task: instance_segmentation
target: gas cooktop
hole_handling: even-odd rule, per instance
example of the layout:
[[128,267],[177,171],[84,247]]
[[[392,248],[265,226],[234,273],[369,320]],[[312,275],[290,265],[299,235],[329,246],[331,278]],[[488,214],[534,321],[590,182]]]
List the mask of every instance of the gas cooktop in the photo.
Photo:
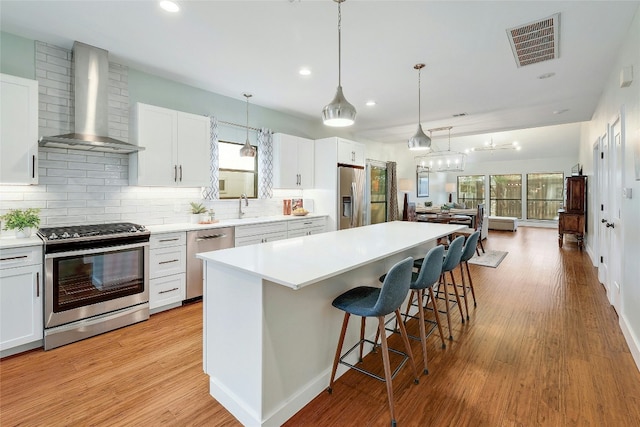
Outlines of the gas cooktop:
[[43,227],[38,230],[38,235],[46,242],[60,241],[71,242],[75,240],[80,240],[85,241],[94,238],[112,238],[123,237],[134,234],[137,235],[151,234],[144,226],[131,223],[126,222],[122,223],[112,223],[106,224],[84,225],[49,227]]

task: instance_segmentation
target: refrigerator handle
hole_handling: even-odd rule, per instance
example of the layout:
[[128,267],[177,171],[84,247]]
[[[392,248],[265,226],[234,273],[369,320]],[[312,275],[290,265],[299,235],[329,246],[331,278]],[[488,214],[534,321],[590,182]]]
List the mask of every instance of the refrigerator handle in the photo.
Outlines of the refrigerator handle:
[[350,187],[351,205],[352,203],[350,222],[350,227],[353,228],[356,226],[356,220],[355,222],[356,214],[355,198],[356,190],[356,183],[352,182]]

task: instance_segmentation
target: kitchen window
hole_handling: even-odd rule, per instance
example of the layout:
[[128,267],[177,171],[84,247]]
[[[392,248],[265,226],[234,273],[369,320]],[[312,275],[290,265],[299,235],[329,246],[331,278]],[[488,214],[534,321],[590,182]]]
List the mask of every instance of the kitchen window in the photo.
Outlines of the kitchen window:
[[243,193],[249,198],[257,198],[258,168],[258,156],[252,157],[241,157],[239,151],[243,144],[223,141],[218,141],[219,159],[219,189],[220,199],[234,199],[240,197]]
[[457,181],[457,202],[465,205],[466,208],[476,208],[478,204],[484,203],[485,199],[485,175],[470,175],[468,176],[458,176]]
[[522,174],[507,174],[505,175],[490,175],[490,208],[489,215],[522,218]]
[[564,173],[535,173],[533,174],[527,174],[527,219],[552,220],[557,219],[557,210],[562,208],[563,200]]

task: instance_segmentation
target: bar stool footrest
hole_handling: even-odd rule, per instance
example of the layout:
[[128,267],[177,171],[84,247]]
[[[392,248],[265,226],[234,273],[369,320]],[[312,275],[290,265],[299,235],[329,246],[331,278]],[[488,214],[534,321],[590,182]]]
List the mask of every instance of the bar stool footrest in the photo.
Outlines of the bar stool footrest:
[[[345,358],[352,352],[359,347],[361,343],[367,343],[373,345],[375,349],[377,345],[376,343],[368,339],[364,339],[359,341],[352,347],[339,359],[339,363],[373,378],[386,383],[385,378],[379,376],[373,373],[343,360]],[[388,351],[403,356],[402,360],[392,373],[391,380],[393,380],[409,358],[407,354],[403,352],[390,347],[388,347]]]

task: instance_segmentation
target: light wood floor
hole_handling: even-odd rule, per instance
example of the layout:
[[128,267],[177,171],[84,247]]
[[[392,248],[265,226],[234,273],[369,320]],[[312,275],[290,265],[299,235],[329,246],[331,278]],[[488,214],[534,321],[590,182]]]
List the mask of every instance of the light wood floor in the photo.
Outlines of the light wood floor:
[[[454,341],[442,350],[436,333],[429,338],[430,373],[414,386],[406,366],[394,380],[398,426],[640,426],[640,376],[619,329],[617,317],[609,303],[586,254],[578,251],[575,243],[567,243],[559,251],[555,229],[519,228],[517,232],[491,232],[485,248],[510,252],[497,269],[471,266],[479,305],[465,325],[454,315]],[[4,426],[144,426],[169,425],[235,426],[240,424],[208,394],[208,380],[201,365],[201,302],[152,316],[149,321],[46,352],[39,350],[0,360],[0,424]],[[348,372],[337,381],[332,395],[323,393],[287,422],[286,426],[387,426],[389,418],[384,384],[354,372]],[[421,361],[421,346],[415,340],[411,343],[418,365]],[[379,367],[378,355],[372,354],[364,362]],[[395,335],[390,340],[391,346],[402,348]]]

